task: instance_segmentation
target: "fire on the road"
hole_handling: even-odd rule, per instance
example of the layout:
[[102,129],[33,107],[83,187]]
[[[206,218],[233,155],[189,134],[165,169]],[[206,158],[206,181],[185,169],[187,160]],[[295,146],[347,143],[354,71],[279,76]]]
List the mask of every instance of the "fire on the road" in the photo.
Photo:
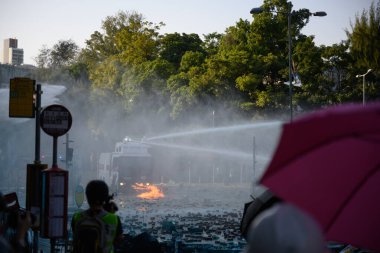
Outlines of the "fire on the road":
[[132,185],[133,189],[141,193],[136,196],[143,199],[155,199],[162,198],[165,196],[163,192],[155,185],[147,183],[146,184],[140,183],[134,183],[136,184]]

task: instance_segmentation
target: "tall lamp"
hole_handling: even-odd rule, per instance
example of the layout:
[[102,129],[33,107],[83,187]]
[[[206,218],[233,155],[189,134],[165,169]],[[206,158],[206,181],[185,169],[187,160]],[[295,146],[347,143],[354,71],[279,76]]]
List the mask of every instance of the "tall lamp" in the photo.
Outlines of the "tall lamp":
[[366,73],[361,75],[356,75],[356,78],[358,78],[362,77],[363,79],[363,89],[362,87],[363,91],[363,106],[364,106],[366,101],[365,100],[365,79],[366,75],[370,73],[372,70],[373,69],[368,69]]
[[[292,88],[293,90],[292,77],[292,46],[291,25],[291,17],[293,12],[292,11],[291,5],[289,3],[289,8],[287,12],[275,11],[265,10],[264,8],[260,7],[252,8],[250,12],[252,14],[258,14],[264,12],[273,12],[277,13],[286,14],[288,19],[288,47],[289,45],[288,53],[288,57],[289,63],[288,61],[289,75],[289,95],[290,115],[290,121],[292,121],[293,117],[293,108],[292,101],[293,93]],[[319,11],[314,13],[310,13],[310,16],[318,16],[322,17],[327,15],[327,13],[323,11]]]

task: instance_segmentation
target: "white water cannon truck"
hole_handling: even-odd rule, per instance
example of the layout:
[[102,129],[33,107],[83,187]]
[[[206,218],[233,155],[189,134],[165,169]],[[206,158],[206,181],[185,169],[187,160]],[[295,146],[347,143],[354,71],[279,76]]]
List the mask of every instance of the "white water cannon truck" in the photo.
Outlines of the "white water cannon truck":
[[144,143],[143,140],[133,140],[129,137],[125,137],[123,141],[116,143],[114,152],[108,153],[101,153],[99,158],[98,169],[98,178],[105,181],[110,187],[111,192],[126,194],[132,191],[131,185],[136,183],[147,182],[151,181],[152,169],[152,157],[149,151],[150,146]]

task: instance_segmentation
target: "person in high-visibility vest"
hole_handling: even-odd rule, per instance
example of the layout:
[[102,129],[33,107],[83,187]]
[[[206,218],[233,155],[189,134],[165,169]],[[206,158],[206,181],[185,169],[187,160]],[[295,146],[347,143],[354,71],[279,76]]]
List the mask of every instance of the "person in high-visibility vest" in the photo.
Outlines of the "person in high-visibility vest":
[[116,203],[110,200],[102,207],[106,210],[106,211],[117,215],[118,219],[118,225],[116,231],[116,236],[114,242],[114,248],[117,250],[120,246],[120,245],[123,240],[123,230],[121,221],[120,216],[115,213],[119,210],[119,209]]
[[92,252],[113,253],[114,251],[113,244],[116,236],[116,232],[119,221],[117,215],[108,212],[104,210],[103,206],[109,198],[109,193],[107,184],[101,180],[92,180],[87,184],[85,192],[88,203],[90,207],[87,210],[75,213],[72,219],[71,225],[73,233],[73,253]]

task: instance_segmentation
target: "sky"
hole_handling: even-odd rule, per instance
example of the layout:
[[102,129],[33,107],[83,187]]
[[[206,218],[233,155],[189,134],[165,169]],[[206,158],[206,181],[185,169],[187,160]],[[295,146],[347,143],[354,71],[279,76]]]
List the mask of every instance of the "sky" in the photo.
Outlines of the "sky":
[[[73,40],[79,47],[83,48],[86,42],[94,31],[101,31],[102,21],[108,16],[114,16],[120,11],[136,12],[140,13],[149,21],[155,23],[163,22],[166,26],[161,29],[161,33],[195,33],[201,36],[214,32],[223,33],[227,27],[232,26],[240,19],[252,21],[252,17],[249,11],[254,7],[262,6],[263,0],[139,0],[0,0],[0,61],[3,61],[3,40],[9,38],[18,38],[18,47],[24,49],[24,63],[36,65],[34,59],[38,54],[40,49],[45,45],[50,48],[60,40]],[[310,21],[302,32],[307,35],[314,35],[316,44],[329,46],[346,39],[345,29],[351,30],[350,22],[354,23],[356,15],[361,14],[363,10],[368,10],[373,0],[293,0],[294,11],[305,7],[312,12],[325,11],[328,15],[324,17],[311,17]]]

